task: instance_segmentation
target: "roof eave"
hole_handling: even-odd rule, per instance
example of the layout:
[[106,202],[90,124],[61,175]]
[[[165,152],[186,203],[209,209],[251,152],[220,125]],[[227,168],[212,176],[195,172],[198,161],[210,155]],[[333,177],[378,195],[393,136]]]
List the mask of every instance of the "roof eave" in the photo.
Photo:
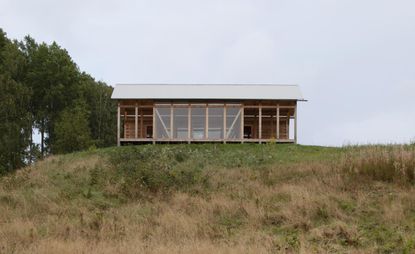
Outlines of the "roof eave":
[[118,97],[118,98],[111,97],[111,99],[116,100],[248,100],[246,101],[253,100],[276,100],[295,101],[301,101],[306,102],[309,101],[305,99],[289,98],[139,98],[135,97],[135,98],[128,97],[122,98]]

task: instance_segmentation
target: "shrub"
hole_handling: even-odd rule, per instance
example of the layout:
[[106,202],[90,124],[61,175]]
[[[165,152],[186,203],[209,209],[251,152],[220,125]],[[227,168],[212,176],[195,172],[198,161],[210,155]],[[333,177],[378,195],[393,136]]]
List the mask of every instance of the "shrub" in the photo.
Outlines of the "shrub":
[[206,186],[208,177],[204,175],[201,167],[194,163],[188,163],[191,151],[187,149],[173,149],[169,146],[146,146],[144,147],[130,147],[118,150],[110,154],[109,160],[116,171],[117,176],[122,179],[122,189],[125,194],[131,197],[138,197],[143,196],[144,192],[149,192],[156,193],[161,192],[165,193],[174,190],[186,190],[195,185]]
[[84,150],[92,145],[91,132],[88,123],[88,118],[89,114],[87,110],[85,105],[81,103],[82,104],[77,105],[72,108],[66,109],[61,113],[58,119],[55,124],[56,140],[52,147],[54,153],[68,153],[76,151]]

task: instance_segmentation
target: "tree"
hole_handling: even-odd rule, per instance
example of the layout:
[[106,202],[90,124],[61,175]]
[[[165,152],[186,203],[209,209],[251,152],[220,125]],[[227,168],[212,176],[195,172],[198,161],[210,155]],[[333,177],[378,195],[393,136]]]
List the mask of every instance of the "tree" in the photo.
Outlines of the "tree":
[[54,137],[54,123],[59,115],[68,105],[72,105],[73,101],[77,99],[77,89],[79,85],[80,75],[77,65],[73,62],[67,51],[54,42],[50,46],[45,43],[37,44],[31,37],[27,36],[21,46],[22,51],[24,52],[28,63],[25,78],[25,83],[30,87],[33,92],[31,103],[36,128],[38,128],[41,134],[41,150],[43,155],[47,152],[54,152],[49,148],[53,147]]
[[17,44],[8,40],[5,33],[0,28],[0,120],[0,173],[9,172],[16,168],[25,166],[28,156],[27,150],[31,142],[30,138],[32,133],[31,126],[31,117],[29,108],[30,96],[30,90],[21,83],[23,70],[25,65],[24,57],[18,49]]
[[113,88],[102,82],[96,82],[93,78],[86,74],[82,73],[80,90],[82,94],[80,96],[87,102],[88,110],[90,111],[89,124],[91,131],[91,137],[93,138],[94,142],[97,147],[104,147],[114,145],[116,144],[116,136],[113,134],[116,133],[116,103],[111,98]]
[[5,75],[0,75],[0,142],[0,172],[8,172],[25,165],[25,160],[28,156],[27,149],[30,144],[31,127],[30,116],[28,109],[29,104],[30,94],[27,88],[11,79]]
[[54,126],[56,139],[53,145],[53,150],[57,153],[67,153],[81,150],[86,149],[91,146],[93,142],[92,142],[88,120],[89,115],[85,103],[79,103],[73,107],[69,107],[61,112]]
[[[112,88],[103,82],[97,82],[89,75],[80,71],[67,51],[54,42],[52,44],[38,43],[28,35],[22,42],[9,40],[0,28],[0,167],[0,171],[10,171],[28,164],[49,153],[62,153],[80,150],[95,145],[99,147],[115,145],[116,115],[115,102],[111,100]],[[41,134],[41,142],[40,146],[34,143],[32,137],[33,129],[38,129]]]

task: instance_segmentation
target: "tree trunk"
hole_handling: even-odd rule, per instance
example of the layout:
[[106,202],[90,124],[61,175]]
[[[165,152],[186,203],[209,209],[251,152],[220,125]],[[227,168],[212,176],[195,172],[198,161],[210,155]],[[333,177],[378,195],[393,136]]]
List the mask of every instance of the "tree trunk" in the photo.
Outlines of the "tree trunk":
[[29,165],[32,164],[33,160],[33,130],[31,125],[30,132],[31,130],[30,136],[29,151]]
[[41,155],[43,159],[44,156],[44,122],[42,119],[41,134]]

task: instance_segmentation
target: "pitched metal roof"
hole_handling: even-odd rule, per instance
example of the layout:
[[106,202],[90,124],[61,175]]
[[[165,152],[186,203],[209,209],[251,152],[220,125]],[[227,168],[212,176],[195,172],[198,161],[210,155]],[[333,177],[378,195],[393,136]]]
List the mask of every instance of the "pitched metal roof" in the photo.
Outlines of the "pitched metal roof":
[[297,85],[256,84],[117,84],[115,87],[111,98],[114,99],[245,99],[249,100],[253,99],[272,100],[304,100],[302,93]]

